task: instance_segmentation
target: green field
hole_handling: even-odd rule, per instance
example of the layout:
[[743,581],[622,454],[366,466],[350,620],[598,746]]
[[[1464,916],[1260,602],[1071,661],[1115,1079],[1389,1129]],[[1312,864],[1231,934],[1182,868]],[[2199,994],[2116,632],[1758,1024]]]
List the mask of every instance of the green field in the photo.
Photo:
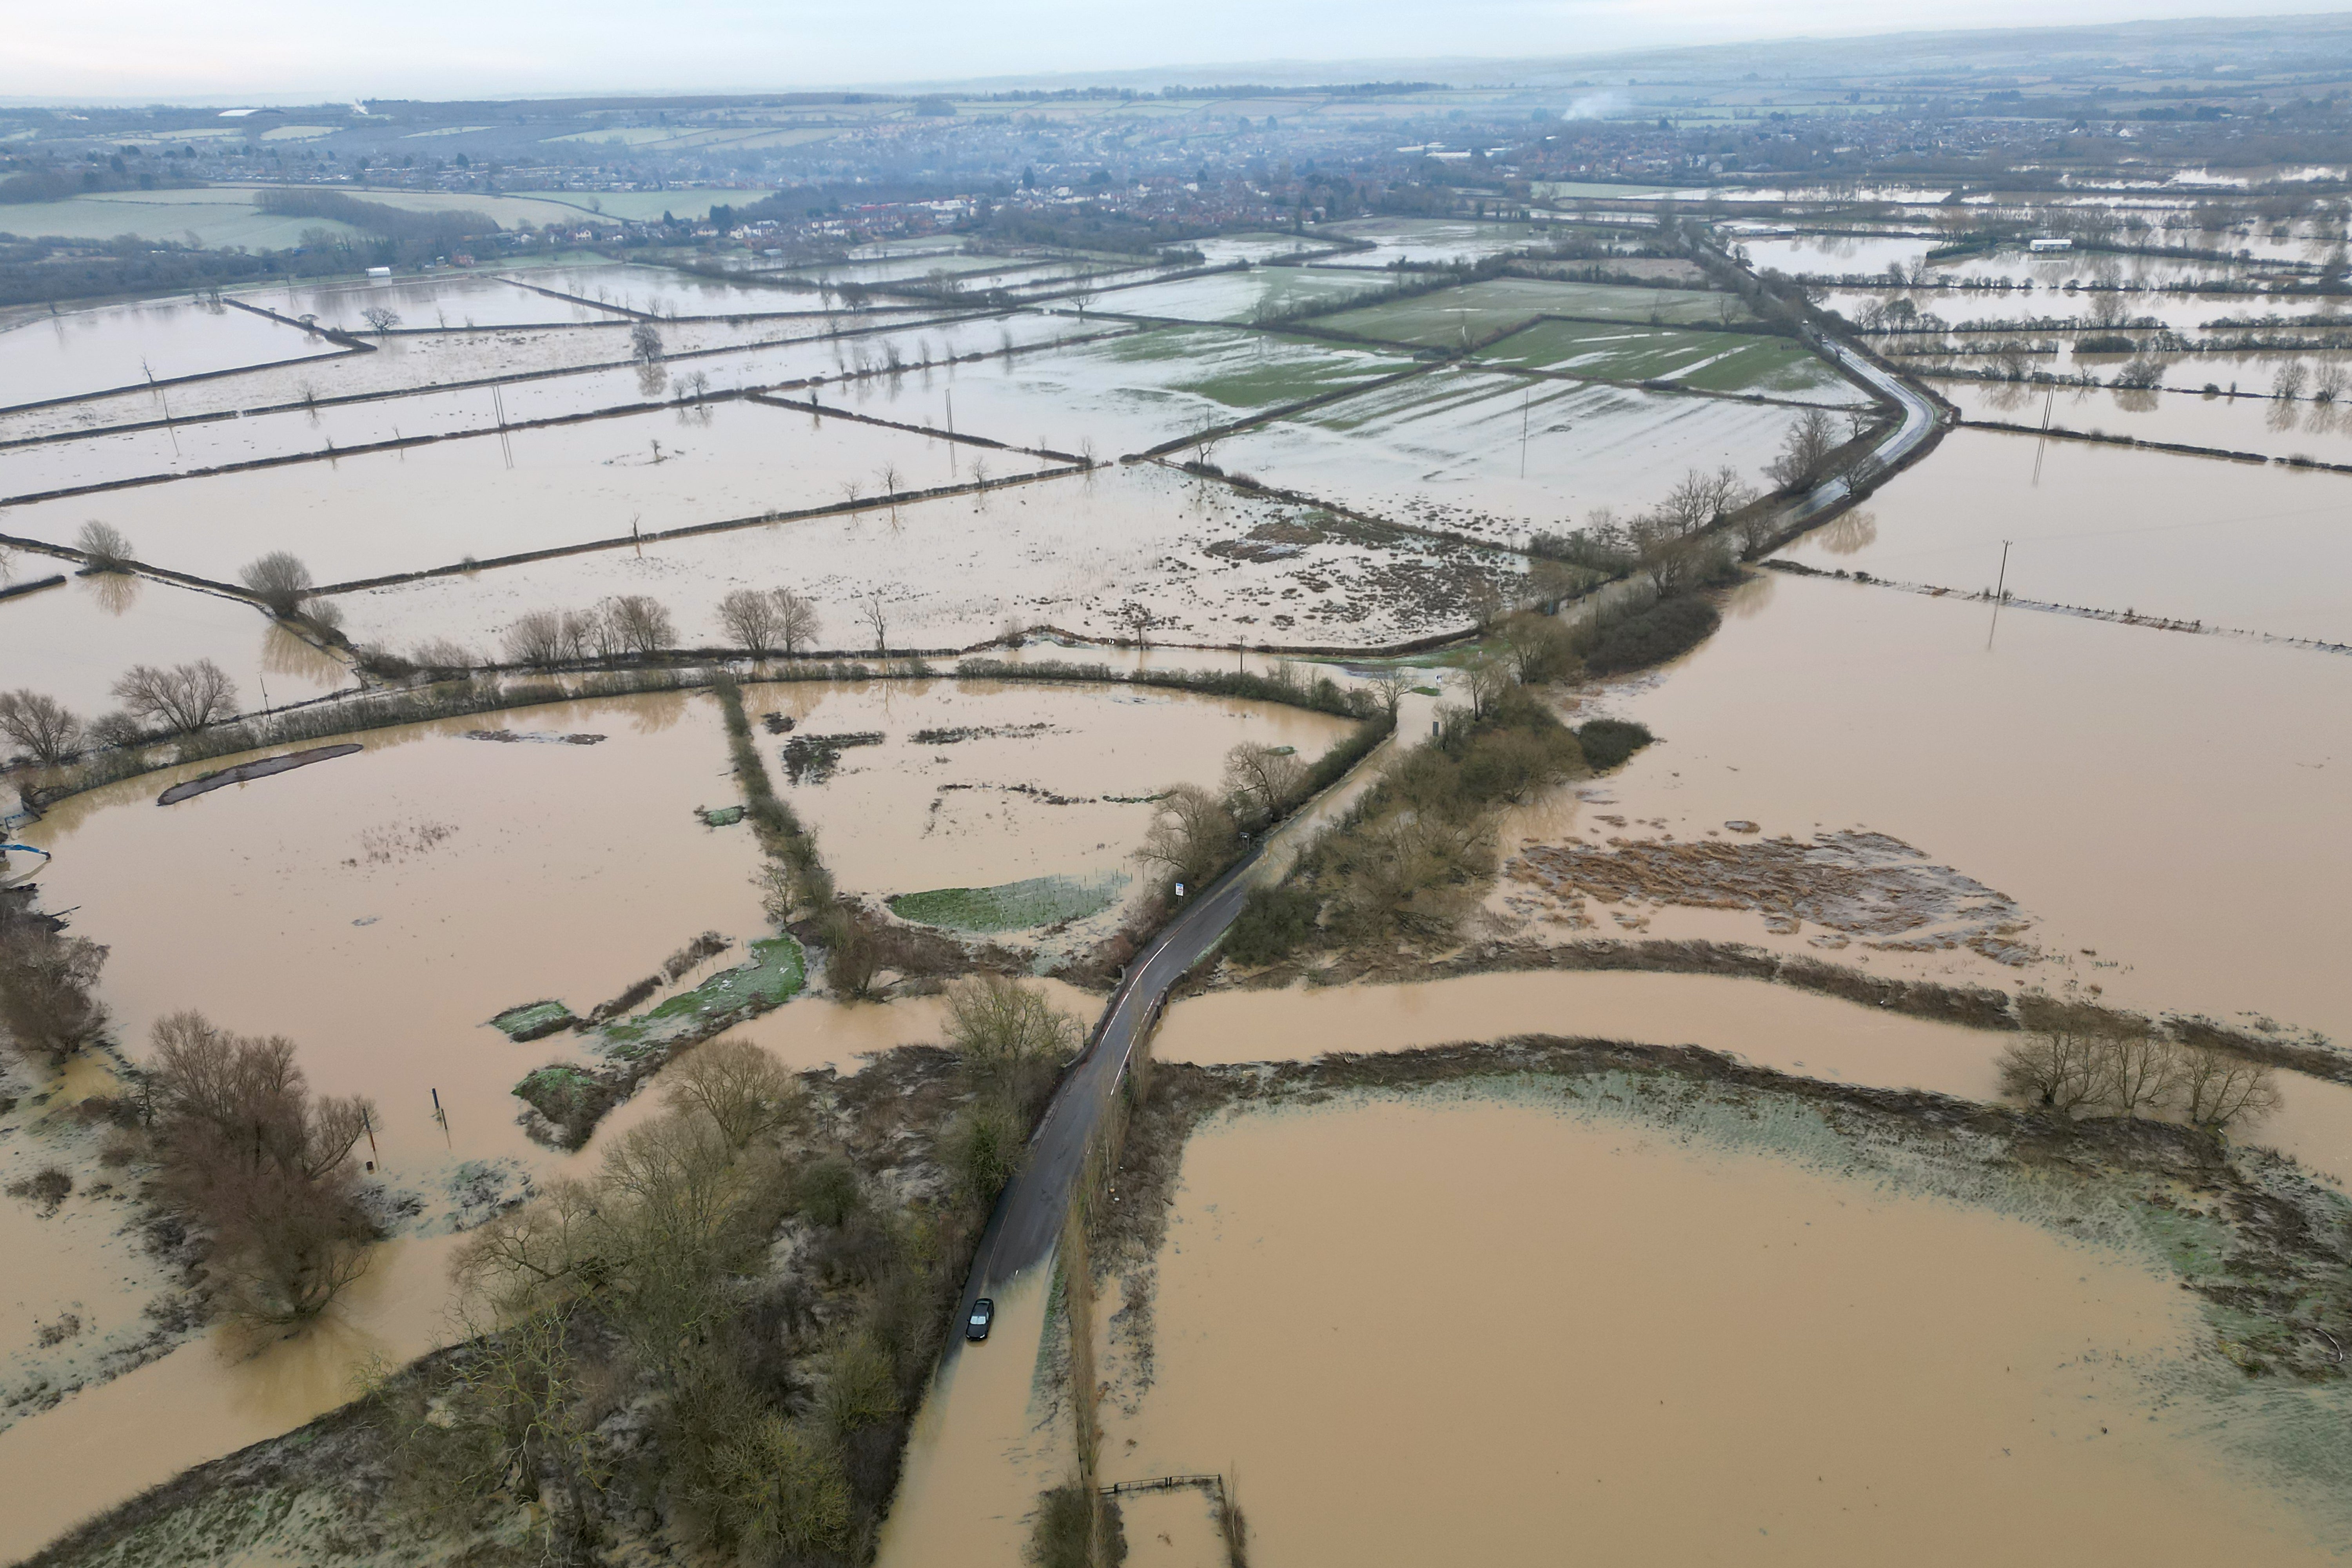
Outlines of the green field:
[[1318,326],[1391,342],[1456,348],[1549,315],[1580,316],[1613,321],[1686,324],[1722,321],[1727,310],[1735,321],[1748,315],[1735,297],[1724,293],[1509,278],[1479,282],[1318,318]]
[[1170,327],[1113,341],[1101,349],[1101,358],[1128,374],[1139,366],[1176,363],[1180,373],[1171,377],[1145,372],[1144,380],[1199,395],[1236,410],[1256,410],[1300,401],[1408,368],[1416,362],[1407,355],[1377,350],[1359,351],[1314,342],[1204,327]]
[[674,994],[643,1014],[604,1025],[600,1032],[604,1054],[631,1059],[653,1047],[691,1033],[699,1033],[771,1010],[798,994],[805,981],[804,958],[799,943],[788,935],[750,942],[751,959],[746,963],[717,973],[691,990]]
[[1706,391],[1774,394],[1800,394],[1850,385],[1799,342],[1770,335],[1544,320],[1481,353],[1476,358],[1494,364],[1552,371],[1604,380],[1634,382],[1660,380]]
[[894,914],[909,922],[963,931],[992,932],[1033,929],[1092,915],[1110,906],[1126,880],[1122,875],[1114,873],[1085,879],[1058,876],[1034,879],[987,888],[949,888],[899,895],[887,900]]

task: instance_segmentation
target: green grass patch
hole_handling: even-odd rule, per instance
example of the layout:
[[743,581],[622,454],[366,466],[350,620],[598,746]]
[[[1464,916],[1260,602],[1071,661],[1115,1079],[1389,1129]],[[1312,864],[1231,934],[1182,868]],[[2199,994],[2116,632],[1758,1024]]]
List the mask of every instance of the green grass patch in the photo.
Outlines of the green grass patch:
[[749,962],[714,975],[693,989],[668,997],[643,1014],[609,1023],[598,1031],[605,1055],[627,1058],[690,1033],[706,1034],[772,1009],[796,994],[805,984],[805,958],[800,944],[789,935],[751,942]]
[[720,808],[698,808],[698,815],[707,826],[720,827],[732,826],[743,820],[747,808],[743,805],[738,805]]
[[903,894],[887,900],[893,913],[909,922],[963,931],[989,932],[1032,929],[1093,915],[1110,906],[1127,881],[1124,876],[1115,872],[1089,879],[1051,876],[984,888],[950,888]]
[[554,1033],[576,1021],[568,1007],[561,1001],[542,1000],[506,1010],[490,1020],[491,1025],[518,1042],[526,1042]]
[[1737,297],[1727,293],[1502,277],[1318,318],[1317,325],[1384,341],[1450,348],[1553,315],[1588,317],[1624,323],[1717,324],[1751,319]]
[[1481,353],[1475,357],[1489,363],[1615,381],[1670,381],[1699,390],[1749,393],[1801,393],[1845,384],[1832,369],[1795,341],[1760,334],[1579,321],[1542,321]]

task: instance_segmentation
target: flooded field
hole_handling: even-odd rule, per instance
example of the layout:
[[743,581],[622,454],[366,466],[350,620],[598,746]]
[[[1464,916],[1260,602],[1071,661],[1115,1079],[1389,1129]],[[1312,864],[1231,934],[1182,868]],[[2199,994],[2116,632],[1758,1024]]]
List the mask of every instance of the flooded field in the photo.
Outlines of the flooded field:
[[[2039,427],[2046,414],[2053,427],[2279,458],[2301,456],[2335,463],[2352,462],[2352,421],[2342,405],[2309,400],[2289,401],[2267,395],[2280,368],[2291,356],[2199,356],[2179,359],[2166,370],[2169,391],[2075,387],[2048,388],[2016,383],[1938,379],[1936,388],[1969,418]],[[2257,395],[2231,396],[2227,392],[2232,384]],[[2221,390],[2210,395],[2200,390],[2209,381]],[[2319,356],[2304,356],[2305,365]]]
[[[1607,706],[1646,723],[1666,742],[1642,752],[1601,792],[1611,812],[1691,839],[1735,819],[1758,823],[1765,836],[1854,828],[1884,833],[2010,897],[2032,919],[2039,983],[2098,985],[2112,1005],[2197,1013],[2240,1024],[2259,1018],[2352,1039],[2352,993],[2325,957],[2352,849],[2332,826],[2352,809],[2352,778],[2335,760],[2352,753],[2352,660],[2303,649],[2008,610],[1992,629],[1990,606],[1837,582],[1777,577],[1733,592],[1721,632],[1692,656],[1620,689]],[[1761,917],[1725,915],[1717,936],[1763,940]],[[1833,706],[1794,701],[1791,692],[1837,690]]]
[[2020,1219],[1838,1174],[1684,1128],[1534,1092],[1496,1101],[1432,1097],[1247,1115],[1213,1122],[1190,1141],[1152,1294],[1153,1369],[1147,1390],[1116,1384],[1106,1410],[1105,1479],[1221,1470],[1237,1485],[1256,1553],[1286,1563],[1549,1562],[1570,1535],[1617,1562],[1685,1563],[1727,1556],[1793,1563],[1966,1563],[2010,1555],[2169,1561],[2187,1553],[2277,1563],[2332,1561],[2314,1521],[2252,1489],[2166,1393],[2168,1370],[2196,1353],[2202,1330],[2186,1297],[2132,1250],[2070,1241]]
[[[69,577],[63,584],[0,601],[0,679],[39,681],[39,689],[89,719],[117,706],[111,687],[133,664],[173,665],[210,658],[237,684],[239,711],[310,699],[356,682],[348,665],[276,622],[249,602],[136,576]],[[20,554],[19,580],[73,570],[73,563]]]
[[1400,259],[1415,264],[1472,261],[1540,242],[1548,232],[1541,225],[1474,222],[1436,218],[1373,217],[1324,225],[1317,232],[1320,237],[1339,237],[1370,245],[1373,248],[1330,258],[1328,264],[1382,268]]
[[1174,326],[960,369],[956,375],[867,375],[836,392],[856,411],[902,423],[983,435],[1005,441],[1076,454],[1089,443],[1103,459],[1142,451],[1265,408],[1332,393],[1418,363],[1406,354],[1215,328]]
[[[1915,1017],[1767,982],[1725,976],[1604,972],[1489,973],[1411,984],[1213,993],[1171,1005],[1152,1047],[1155,1059],[1213,1065],[1307,1058],[1328,1052],[1387,1052],[1534,1034],[1665,1046],[1693,1045],[1790,1075],[1881,1088],[1919,1089],[1981,1102],[2000,1099],[1998,1058],[2018,1036]],[[2277,1115],[2245,1131],[2242,1141],[2278,1150],[2339,1185],[2352,1185],[2352,1087],[2289,1074]]]
[[1207,322],[1248,321],[1312,308],[1323,308],[1351,296],[1386,288],[1387,280],[1370,271],[1283,267],[1220,273],[1176,281],[1149,283],[1105,289],[1090,306],[1095,314],[1170,319]]
[[501,277],[469,275],[399,280],[388,283],[305,285],[239,292],[236,297],[290,318],[314,316],[323,324],[362,335],[373,330],[366,312],[388,309],[400,318],[393,326],[405,331],[502,328],[514,326],[625,321],[616,311],[571,302],[524,286],[541,275],[535,271],[520,275],[522,282]]
[[1853,405],[1869,401],[1867,394],[1794,341],[1759,334],[1610,325],[1579,321],[1542,321],[1508,336],[1475,355],[1481,362],[1612,380],[1664,381],[1696,390],[1761,395],[1798,401]]
[[940,888],[987,888],[1049,876],[1106,886],[1122,901],[1136,869],[1130,857],[1154,814],[1150,799],[1176,782],[1214,784],[1227,750],[1242,742],[1290,747],[1311,758],[1350,731],[1349,721],[1299,710],[1144,689],[1062,689],[1040,685],[941,681],[876,682],[860,689],[796,683],[746,687],[746,706],[791,716],[798,734],[877,735],[879,740],[842,752],[822,779],[812,773],[794,782],[774,763],[782,794],[815,833],[842,890],[884,897]]
[[[862,495],[882,494],[885,469],[901,474],[900,491],[955,484],[971,459],[958,460],[949,442],[876,426],[730,400],[506,434],[484,434],[396,451],[216,476],[12,508],[6,521],[19,535],[66,545],[89,516],[103,516],[132,539],[141,560],[215,581],[234,581],[241,565],[269,550],[291,550],[327,584],[669,529],[842,503],[853,484]],[[991,470],[1006,479],[1043,466],[1019,453],[988,452]]]
[[[650,593],[673,612],[684,646],[724,644],[718,604],[733,589],[792,586],[816,603],[821,647],[871,653],[876,639],[862,605],[880,594],[890,648],[967,648],[1001,636],[1011,626],[1049,626],[1097,639],[1133,635],[1129,604],[1152,616],[1155,641],[1305,647],[1378,647],[1470,622],[1470,599],[1479,582],[1517,580],[1525,565],[1517,556],[1330,519],[1313,509],[1265,500],[1156,465],[1131,465],[956,497],[576,554],[341,595],[351,635],[359,641],[450,637],[470,647],[490,648],[522,613],[593,604],[614,593]],[[1001,478],[1000,453],[983,458]],[[957,473],[974,474],[968,450]]]
[[1728,465],[1752,478],[1774,454],[1795,414],[1786,409],[1601,385],[1545,382],[1447,369],[1244,433],[1219,447],[1216,459],[1225,469],[1328,498],[1377,517],[1442,526],[1507,542],[1537,529],[1559,529],[1604,505],[1630,513],[1655,503],[1685,468]]
[[1319,325],[1368,337],[1448,348],[1463,346],[1547,316],[1634,322],[1716,325],[1748,321],[1749,312],[1735,295],[1702,290],[1643,289],[1614,285],[1505,278],[1470,284],[1323,317]]
[[1866,524],[1857,513],[1805,537],[1781,554],[1815,568],[1866,571],[1876,576],[1972,593],[1990,591],[2008,540],[2007,590],[2021,597],[2296,637],[2352,642],[2352,536],[2340,523],[2352,487],[2346,476],[1965,429],[1948,437],[1942,462],[1897,479],[1871,499]]
[[0,321],[0,405],[30,404],[289,360],[346,353],[344,348],[248,311],[184,300],[157,300],[37,316],[19,311]]

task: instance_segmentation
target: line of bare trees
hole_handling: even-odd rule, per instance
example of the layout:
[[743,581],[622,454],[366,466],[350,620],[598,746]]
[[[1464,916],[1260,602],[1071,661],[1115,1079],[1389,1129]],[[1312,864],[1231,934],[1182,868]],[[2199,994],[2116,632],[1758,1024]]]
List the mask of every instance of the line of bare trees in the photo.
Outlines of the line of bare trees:
[[43,765],[59,765],[88,748],[138,744],[152,740],[158,730],[175,734],[193,733],[232,715],[237,708],[237,685],[215,661],[207,658],[169,667],[135,665],[113,684],[112,692],[122,704],[121,710],[88,721],[52,697],[26,689],[0,693],[0,733]]
[[545,667],[587,658],[650,655],[677,644],[676,622],[667,608],[648,595],[625,595],[608,597],[585,610],[539,610],[523,615],[505,634],[504,644],[510,663]]
[[2084,1006],[2030,998],[2021,1007],[2029,1033],[2004,1052],[1999,1069],[2003,1092],[2061,1115],[2176,1115],[2191,1125],[2214,1131],[2263,1119],[2277,1108],[2279,1097],[2273,1068],[2210,1046],[2175,1041],[2140,1019]]

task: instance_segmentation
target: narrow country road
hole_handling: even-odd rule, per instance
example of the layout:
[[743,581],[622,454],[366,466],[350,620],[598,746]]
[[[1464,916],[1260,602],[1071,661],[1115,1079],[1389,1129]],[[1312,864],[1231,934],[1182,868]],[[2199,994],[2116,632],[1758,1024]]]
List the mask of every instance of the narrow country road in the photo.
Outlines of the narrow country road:
[[[951,1358],[962,1349],[960,1327],[973,1302],[1045,1258],[1055,1247],[1089,1142],[1118,1091],[1133,1050],[1173,982],[1209,951],[1241,910],[1264,847],[1261,844],[1204,891],[1197,893],[1176,918],[1145,946],[1117,989],[1087,1053],[1062,1081],[1029,1145],[1026,1164],[1001,1195],[986,1229],[961,1303],[958,1334],[945,1353]],[[1807,342],[1896,404],[1903,416],[1874,453],[1890,468],[1915,451],[1934,429],[1938,416],[1933,404],[1898,377],[1835,340],[1808,332]],[[1794,509],[1799,519],[1813,517],[1848,499],[1848,481],[1835,477],[1816,487]]]
[[[1061,1083],[1029,1145],[1025,1164],[999,1199],[982,1241],[962,1301],[967,1316],[971,1301],[1045,1259],[1055,1245],[1092,1134],[1116,1095],[1132,1053],[1169,988],[1212,947],[1239,912],[1265,848],[1262,841],[1212,885],[1187,899],[1183,909],[1138,955],[1113,995],[1088,1050]],[[948,1354],[956,1353],[961,1339],[951,1342]]]

